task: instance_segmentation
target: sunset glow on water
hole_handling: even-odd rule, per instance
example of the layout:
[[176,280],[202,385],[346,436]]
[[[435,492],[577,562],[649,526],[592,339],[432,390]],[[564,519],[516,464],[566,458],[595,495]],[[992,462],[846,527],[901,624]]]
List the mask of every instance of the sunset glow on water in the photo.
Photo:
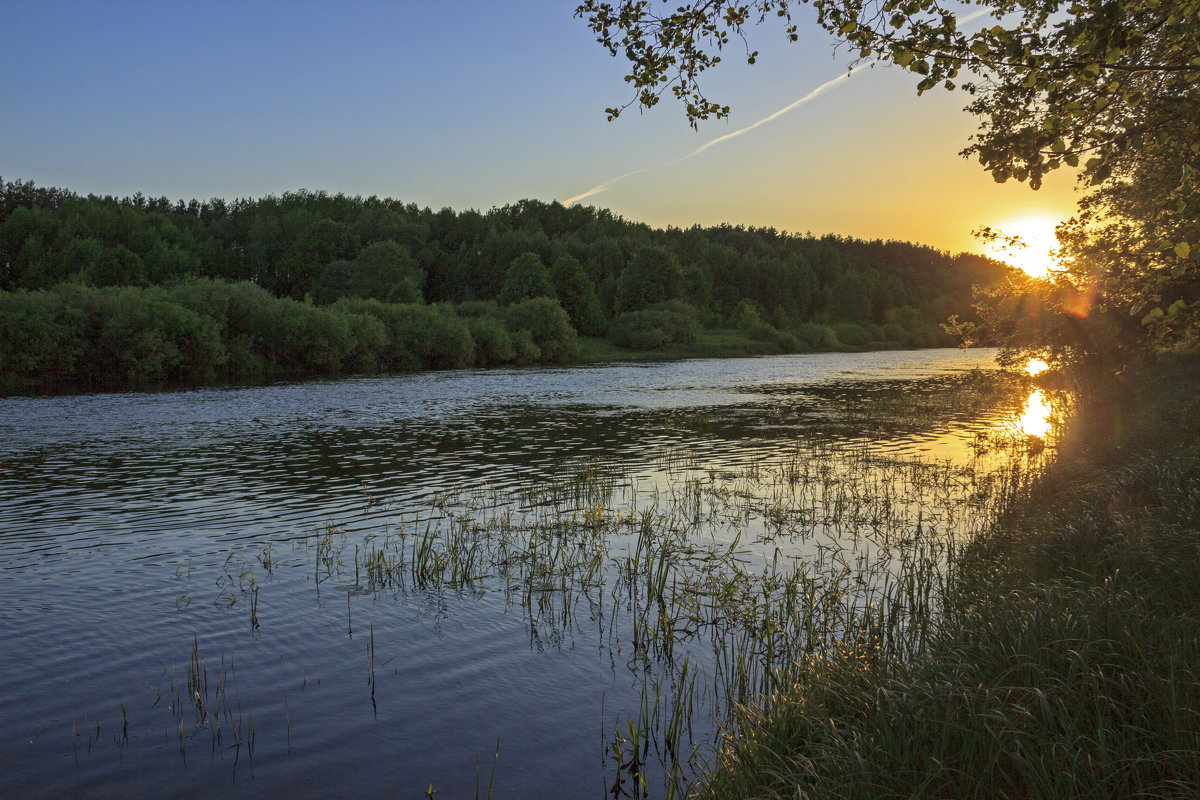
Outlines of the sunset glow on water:
[[1025,435],[1044,439],[1050,431],[1051,427],[1050,419],[1053,409],[1044,391],[1036,388],[1030,395],[1018,420],[1018,424],[1021,433]]

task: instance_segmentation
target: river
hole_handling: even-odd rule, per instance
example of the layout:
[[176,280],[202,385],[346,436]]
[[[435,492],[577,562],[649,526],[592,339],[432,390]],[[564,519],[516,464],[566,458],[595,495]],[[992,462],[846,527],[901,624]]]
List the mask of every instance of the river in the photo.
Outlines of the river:
[[[532,370],[462,371],[185,392],[0,399],[0,755],[4,796],[427,796],[523,797],[591,797],[663,793],[666,782],[713,746],[724,701],[770,688],[770,669],[853,629],[857,604],[900,608],[896,646],[913,646],[920,628],[892,583],[907,569],[936,567],[991,514],[1007,484],[1031,473],[1043,452],[1021,428],[1030,393],[1019,380],[997,376],[991,349],[808,355]],[[817,617],[817,596],[836,599],[841,615]]]

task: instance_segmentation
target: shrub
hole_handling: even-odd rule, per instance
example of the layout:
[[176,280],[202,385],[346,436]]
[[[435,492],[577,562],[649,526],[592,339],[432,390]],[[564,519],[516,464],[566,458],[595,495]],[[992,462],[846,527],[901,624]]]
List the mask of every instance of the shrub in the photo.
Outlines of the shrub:
[[829,349],[837,347],[839,341],[832,328],[823,324],[812,322],[801,324],[794,332],[799,339],[813,349]]
[[510,333],[510,338],[513,346],[514,358],[515,363],[522,365],[537,363],[542,360],[542,352],[534,341],[530,331],[522,329]]
[[952,347],[958,344],[956,340],[937,325],[921,325],[915,331],[913,337],[914,345],[919,348],[946,347]]
[[656,324],[660,315],[649,311],[635,311],[617,315],[609,325],[609,338],[617,345],[635,351],[645,351],[658,348],[667,342],[667,336],[664,330]]
[[474,365],[475,344],[466,322],[446,307],[411,304],[387,304],[375,300],[342,299],[334,307],[377,317],[386,326],[391,338],[390,346],[384,352],[383,368],[391,370],[410,371],[421,369],[463,368]]
[[[738,329],[747,331],[764,324],[761,310],[758,304],[750,299],[742,299],[733,309],[730,316],[732,324]],[[755,338],[752,333],[751,338]]]
[[352,372],[377,372],[386,361],[389,342],[389,334],[385,325],[377,318],[369,314],[337,310],[343,317],[349,331],[351,347],[343,359],[343,369]]
[[76,366],[83,354],[84,343],[78,310],[70,308],[58,294],[46,291],[0,292],[0,373],[6,385],[12,388],[31,387],[50,389],[73,382]]
[[[513,361],[516,354],[512,338],[501,322],[490,317],[468,317],[466,323],[475,344],[475,357],[477,366],[490,367]],[[532,345],[531,337],[528,342]]]
[[609,325],[609,338],[619,346],[638,351],[651,350],[668,343],[690,344],[698,340],[701,330],[695,310],[685,302],[676,300],[658,304],[648,309],[618,314]]
[[852,347],[861,347],[866,345],[871,341],[870,334],[861,326],[854,323],[837,323],[833,325],[833,331],[838,341],[845,345]]
[[910,345],[912,342],[912,337],[904,327],[894,322],[883,325],[884,340],[903,345]]
[[574,357],[578,351],[577,333],[570,323],[568,315],[556,299],[545,297],[536,297],[515,303],[504,310],[504,321],[511,334],[524,330],[529,332],[532,341],[540,352],[540,361],[562,363]]

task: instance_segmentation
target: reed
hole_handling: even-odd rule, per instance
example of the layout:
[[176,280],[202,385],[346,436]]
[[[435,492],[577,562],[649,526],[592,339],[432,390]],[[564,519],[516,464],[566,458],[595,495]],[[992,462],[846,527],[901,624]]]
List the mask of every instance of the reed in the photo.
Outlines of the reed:
[[[346,592],[348,628],[352,593],[417,597],[434,602],[496,591],[527,625],[531,643],[560,643],[588,623],[609,660],[632,675],[636,700],[626,697],[603,722],[608,780],[615,796],[683,796],[699,772],[699,789],[717,785],[718,768],[704,754],[729,752],[754,739],[766,716],[787,707],[795,687],[825,682],[828,702],[838,681],[862,688],[891,668],[914,669],[946,636],[946,620],[958,613],[976,545],[1037,481],[1047,453],[1032,453],[1013,432],[995,431],[966,463],[891,454],[868,443],[803,432],[776,443],[740,467],[711,468],[696,450],[674,445],[655,455],[652,474],[632,474],[623,464],[592,458],[566,461],[546,480],[531,480],[508,491],[489,484],[459,486],[439,493],[422,508],[402,508],[379,492],[362,492],[368,502],[348,521],[332,520],[290,542],[316,592],[329,585]],[[172,671],[170,705],[182,752],[200,730],[209,729],[214,746],[253,749],[256,724],[232,683],[232,656],[210,680],[195,636],[185,684],[193,713],[186,731]],[[283,580],[298,563],[265,544],[244,559],[230,554],[218,579],[218,606],[231,607],[242,598],[249,604],[252,631],[260,630],[259,593],[268,581]],[[885,408],[849,408],[855,426],[930,430],[957,400],[957,394],[935,407],[928,398],[894,397]],[[372,619],[365,650],[369,697],[375,710],[376,654]],[[970,405],[1001,389],[963,379]],[[292,719],[284,696],[283,726],[290,751]],[[837,673],[841,663],[858,665],[860,673]]]

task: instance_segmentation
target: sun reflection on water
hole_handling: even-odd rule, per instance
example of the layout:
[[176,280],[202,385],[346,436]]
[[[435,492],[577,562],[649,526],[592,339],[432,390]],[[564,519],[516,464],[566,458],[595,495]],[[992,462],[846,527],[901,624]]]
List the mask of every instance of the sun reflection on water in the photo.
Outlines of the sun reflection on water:
[[1050,417],[1052,413],[1052,407],[1044,391],[1040,389],[1036,389],[1031,392],[1017,421],[1020,433],[1028,437],[1035,437],[1041,439],[1045,439],[1051,428]]

